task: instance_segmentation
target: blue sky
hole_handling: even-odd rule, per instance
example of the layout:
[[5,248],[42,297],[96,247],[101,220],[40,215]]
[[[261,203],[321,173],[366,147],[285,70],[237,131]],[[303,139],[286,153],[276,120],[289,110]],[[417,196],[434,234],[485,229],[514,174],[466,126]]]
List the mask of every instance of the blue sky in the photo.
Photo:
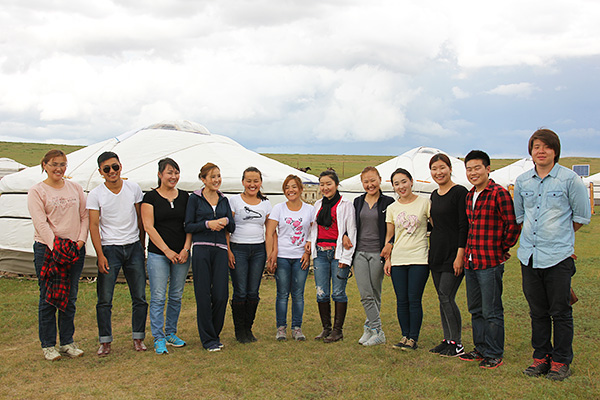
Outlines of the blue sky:
[[395,155],[421,145],[440,148],[457,157],[477,147],[495,156],[525,157],[527,139],[536,128],[544,126],[560,133],[564,155],[600,156],[600,24],[600,2],[582,0],[478,2],[471,0],[443,1],[335,0],[310,1],[224,0],[218,2],[177,0],[151,2],[100,0],[93,2],[22,0],[6,0],[0,17],[0,118],[0,140],[89,144],[164,120],[185,119],[203,124],[212,132],[225,135],[258,152]]

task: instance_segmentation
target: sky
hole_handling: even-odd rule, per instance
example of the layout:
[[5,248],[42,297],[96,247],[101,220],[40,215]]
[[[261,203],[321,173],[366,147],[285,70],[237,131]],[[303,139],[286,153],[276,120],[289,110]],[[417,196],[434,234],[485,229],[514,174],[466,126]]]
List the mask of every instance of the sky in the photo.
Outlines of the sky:
[[70,1],[66,0],[2,0],[0,11],[0,140],[87,145],[165,120],[187,120],[202,124],[213,133],[228,136],[252,150],[265,153],[397,155],[417,146],[436,147],[454,156],[462,156],[472,149],[483,149],[494,157],[525,157],[529,135],[542,126],[554,130],[561,138],[563,155],[600,157],[600,3],[596,0],[508,0],[492,2],[471,0],[439,1],[365,0],[216,0],[121,0]]

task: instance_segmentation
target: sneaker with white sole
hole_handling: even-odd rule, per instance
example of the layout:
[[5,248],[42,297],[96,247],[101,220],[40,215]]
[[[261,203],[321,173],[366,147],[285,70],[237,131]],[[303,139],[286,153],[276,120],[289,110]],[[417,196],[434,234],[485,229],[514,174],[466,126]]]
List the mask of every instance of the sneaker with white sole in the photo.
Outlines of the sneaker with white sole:
[[418,347],[417,341],[416,341],[413,339],[408,339],[406,342],[405,346],[400,349],[405,351],[412,350],[416,350]]
[[54,346],[50,347],[42,348],[45,359],[49,361],[56,361],[61,359],[61,356]]
[[386,342],[386,338],[384,333],[382,329],[376,330],[378,329],[372,329],[372,334],[368,341],[363,344],[363,346],[372,346],[376,345],[385,344]]
[[442,350],[439,354],[440,356],[449,357],[455,357],[463,355],[465,353],[464,348],[464,347],[461,343],[457,343],[454,341],[450,341],[447,347]]
[[283,341],[287,340],[286,326],[281,326],[277,328],[276,340],[279,341]]
[[85,353],[84,352],[83,350],[79,349],[75,343],[73,343],[66,345],[62,346],[62,344],[59,348],[59,353],[60,353],[67,356],[71,358],[76,358],[81,356]]
[[294,327],[296,328],[292,328],[292,330],[291,334],[293,339],[297,341],[305,341],[306,339],[305,335],[302,332],[301,328],[299,327]]
[[221,346],[220,348],[219,344],[213,344],[213,345],[205,349],[208,351],[211,352],[217,352],[221,351]]
[[364,325],[364,330],[363,334],[358,341],[359,344],[363,345],[372,337],[373,333],[371,328],[366,325]]
[[184,347],[187,343],[181,339],[174,334],[170,334],[165,337],[166,343],[166,345],[170,345],[174,347]]
[[393,345],[393,347],[397,349],[401,349],[405,347],[408,340],[409,339],[405,336],[403,336],[399,342]]
[[168,351],[166,346],[166,342],[165,338],[161,338],[154,341],[154,347],[156,354],[160,355],[164,354],[168,354]]
[[429,350],[430,353],[439,354],[449,345],[449,341],[445,339],[443,340],[442,340],[440,344],[439,344],[435,347]]

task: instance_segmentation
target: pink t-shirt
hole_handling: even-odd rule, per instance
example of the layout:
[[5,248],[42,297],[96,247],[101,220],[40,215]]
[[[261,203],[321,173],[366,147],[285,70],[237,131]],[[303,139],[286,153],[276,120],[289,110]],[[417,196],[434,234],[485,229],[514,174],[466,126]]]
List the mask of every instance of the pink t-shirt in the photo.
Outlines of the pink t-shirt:
[[44,244],[52,249],[55,236],[74,241],[87,241],[89,226],[89,216],[86,207],[86,199],[82,187],[78,184],[65,179],[63,188],[57,189],[42,182],[36,184],[29,189],[27,201],[29,210],[35,230],[34,240]]

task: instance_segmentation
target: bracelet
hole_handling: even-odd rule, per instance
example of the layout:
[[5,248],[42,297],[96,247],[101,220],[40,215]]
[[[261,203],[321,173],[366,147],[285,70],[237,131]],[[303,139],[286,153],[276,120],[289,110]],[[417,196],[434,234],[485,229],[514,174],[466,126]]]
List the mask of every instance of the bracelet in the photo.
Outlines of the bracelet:
[[190,249],[183,249],[188,253],[190,253]]

